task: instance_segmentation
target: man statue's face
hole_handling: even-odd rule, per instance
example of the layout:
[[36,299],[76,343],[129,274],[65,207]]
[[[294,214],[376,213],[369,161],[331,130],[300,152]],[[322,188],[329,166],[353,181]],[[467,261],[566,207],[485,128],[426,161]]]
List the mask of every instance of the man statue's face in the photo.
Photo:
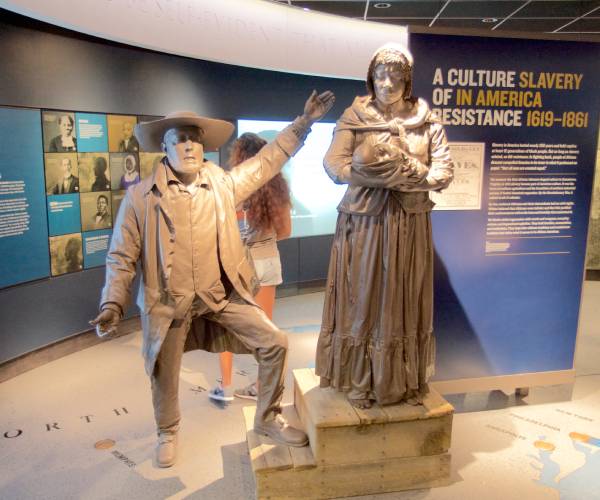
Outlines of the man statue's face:
[[198,173],[202,167],[203,163],[203,146],[200,141],[202,135],[199,127],[189,126],[171,128],[165,133],[162,146],[163,150],[166,154],[170,165],[176,173],[186,176]]

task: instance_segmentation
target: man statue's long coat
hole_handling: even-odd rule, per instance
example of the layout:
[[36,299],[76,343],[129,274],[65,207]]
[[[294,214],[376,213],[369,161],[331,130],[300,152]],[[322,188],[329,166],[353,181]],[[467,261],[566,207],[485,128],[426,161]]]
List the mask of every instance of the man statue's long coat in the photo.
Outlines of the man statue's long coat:
[[[169,203],[170,192],[167,185],[166,159],[155,168],[152,176],[129,188],[119,210],[107,258],[105,283],[100,304],[101,308],[108,303],[118,304],[123,312],[129,303],[132,283],[135,276],[137,260],[141,260],[141,279],[137,302],[140,309],[143,329],[143,353],[147,374],[152,374],[157,356],[172,320],[186,313],[177,309],[179,300],[171,293],[170,278],[176,229],[173,225]],[[205,161],[203,165],[214,194],[219,258],[227,277],[239,295],[247,302],[254,303],[252,291],[256,284],[253,268],[246,258],[246,254],[240,237],[236,215],[236,207],[280,171],[283,165],[303,145],[291,126],[281,132],[274,141],[266,146],[255,156],[227,172],[211,162]],[[199,318],[194,321],[184,350],[202,349],[214,352],[229,351],[239,353],[249,353],[248,349],[216,323]]]

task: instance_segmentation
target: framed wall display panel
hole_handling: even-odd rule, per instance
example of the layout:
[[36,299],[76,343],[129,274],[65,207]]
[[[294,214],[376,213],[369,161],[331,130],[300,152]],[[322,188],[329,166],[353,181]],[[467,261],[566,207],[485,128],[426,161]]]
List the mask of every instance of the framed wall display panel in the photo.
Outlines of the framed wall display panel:
[[[465,211],[459,207],[435,211],[432,217],[436,256],[435,327],[438,349],[436,383],[443,392],[461,392],[573,382],[573,361],[577,334],[594,166],[597,152],[598,108],[589,104],[596,102],[600,79],[597,69],[597,47],[589,43],[411,34],[410,47],[415,60],[413,94],[426,99],[444,125],[456,162],[455,188],[462,188],[461,203],[475,202],[475,186],[481,181],[480,201]],[[455,190],[441,193],[436,201],[455,196]],[[456,151],[456,144],[466,144],[469,150]],[[479,158],[482,171],[474,177]]]
[[89,269],[105,265],[106,255],[109,247],[112,230],[110,229],[101,229],[82,233],[82,245],[84,269]]
[[81,233],[75,233],[49,237],[49,243],[51,262],[51,268],[52,276],[59,276],[63,274],[81,271],[83,268],[83,263],[82,242]]
[[[54,277],[103,265],[109,245],[113,224],[127,189],[149,176],[163,157],[165,153],[140,151],[133,132],[138,121],[152,121],[161,117],[150,115],[125,115],[81,112],[73,110],[32,110],[12,108],[0,108],[0,248],[10,253],[14,247],[15,259],[5,260],[6,270],[0,282],[0,288],[45,277]],[[24,243],[37,253],[36,258],[25,259],[17,249]],[[205,154],[207,160],[219,163],[219,152]]]
[[42,118],[39,110],[8,108],[0,107],[0,255],[0,288],[6,287],[46,277],[50,275],[50,266],[48,248],[48,232],[43,157]]
[[110,153],[110,164],[111,190],[125,190],[129,187],[140,182],[140,169],[139,158],[136,153]]
[[104,192],[93,192],[80,194],[81,212],[81,223],[82,231],[92,231],[102,229],[108,229],[112,227],[111,200],[111,191]]
[[48,195],[71,194],[79,192],[79,183],[78,160],[77,153],[46,153],[44,157],[46,185],[46,190]]
[[137,120],[137,116],[115,115],[108,115],[108,149],[110,152],[131,153],[138,153],[140,149],[138,142],[133,133]]
[[44,142],[44,151],[50,153],[77,152],[77,141],[75,125],[75,116],[74,112],[68,111],[44,111],[42,114]]
[[109,163],[109,155],[105,152],[97,152],[95,153],[82,153],[78,154],[80,192],[83,193],[91,192],[106,191],[111,189]]

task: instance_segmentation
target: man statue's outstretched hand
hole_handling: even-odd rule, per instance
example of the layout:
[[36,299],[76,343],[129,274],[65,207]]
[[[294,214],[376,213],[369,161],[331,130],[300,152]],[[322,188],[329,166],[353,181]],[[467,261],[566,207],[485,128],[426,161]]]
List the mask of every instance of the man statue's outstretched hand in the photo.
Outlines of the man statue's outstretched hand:
[[117,327],[120,321],[120,317],[119,313],[112,309],[103,309],[96,318],[90,321],[91,325],[95,326],[97,335],[102,338],[107,337],[114,337],[117,332]]
[[315,89],[313,91],[307,100],[304,107],[304,117],[312,123],[321,119],[332,107],[335,101],[335,97],[332,91],[326,91],[318,95]]

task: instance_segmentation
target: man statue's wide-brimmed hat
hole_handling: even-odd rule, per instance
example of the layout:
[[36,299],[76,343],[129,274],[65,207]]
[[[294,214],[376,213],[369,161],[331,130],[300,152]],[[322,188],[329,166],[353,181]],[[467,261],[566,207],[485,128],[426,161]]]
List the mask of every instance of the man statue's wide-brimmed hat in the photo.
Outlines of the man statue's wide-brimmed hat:
[[202,129],[202,137],[201,141],[205,151],[215,151],[226,142],[234,131],[234,125],[224,120],[214,119],[200,116],[193,112],[187,111],[180,111],[170,113],[163,118],[158,120],[137,124],[135,128],[135,135],[143,149],[147,151],[160,151],[165,132],[172,128],[186,126],[194,126]]

